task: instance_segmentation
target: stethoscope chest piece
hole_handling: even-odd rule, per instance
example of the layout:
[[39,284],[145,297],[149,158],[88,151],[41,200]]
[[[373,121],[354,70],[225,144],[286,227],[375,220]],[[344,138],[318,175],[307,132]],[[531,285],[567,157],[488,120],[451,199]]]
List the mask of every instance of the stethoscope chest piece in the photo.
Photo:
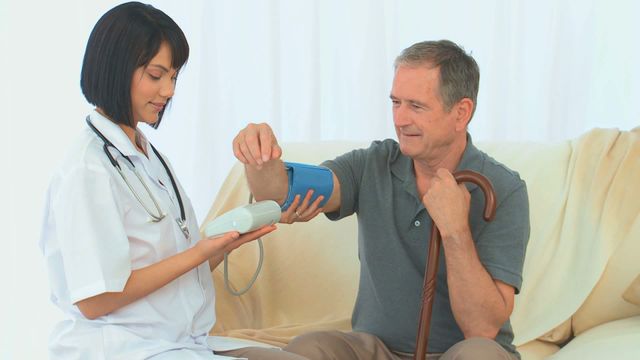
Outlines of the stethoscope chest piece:
[[186,239],[190,239],[190,232],[188,226],[185,221],[180,218],[176,218],[176,222],[181,230]]

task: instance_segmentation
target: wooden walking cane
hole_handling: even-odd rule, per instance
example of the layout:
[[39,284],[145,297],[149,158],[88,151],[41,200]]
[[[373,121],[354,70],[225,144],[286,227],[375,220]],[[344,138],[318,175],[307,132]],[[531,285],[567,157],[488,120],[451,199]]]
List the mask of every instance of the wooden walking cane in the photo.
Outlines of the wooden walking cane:
[[[422,305],[416,343],[416,351],[414,356],[414,360],[424,360],[426,355],[434,297],[436,288],[436,280],[441,240],[441,236],[434,222],[432,228],[422,294]],[[495,215],[496,207],[495,193],[492,184],[487,178],[480,174],[469,170],[463,170],[453,174],[458,183],[466,182],[470,182],[474,183],[480,187],[484,193],[485,197],[485,206],[483,218],[487,221],[492,221]]]

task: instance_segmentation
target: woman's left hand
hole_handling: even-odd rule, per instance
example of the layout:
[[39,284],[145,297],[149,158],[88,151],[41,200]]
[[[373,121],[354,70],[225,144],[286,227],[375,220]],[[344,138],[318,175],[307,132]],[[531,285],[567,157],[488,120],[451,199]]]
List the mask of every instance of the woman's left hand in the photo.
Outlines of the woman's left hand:
[[229,232],[221,235],[201,239],[196,245],[205,259],[216,258],[224,256],[225,253],[229,253],[247,242],[253,241],[275,230],[277,226],[273,225],[269,225],[248,233],[241,235],[236,231]]

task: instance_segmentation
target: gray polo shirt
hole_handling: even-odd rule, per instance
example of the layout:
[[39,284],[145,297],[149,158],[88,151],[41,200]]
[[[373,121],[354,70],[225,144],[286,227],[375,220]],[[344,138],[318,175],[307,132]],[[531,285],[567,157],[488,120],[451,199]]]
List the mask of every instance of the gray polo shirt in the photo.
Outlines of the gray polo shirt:
[[[377,335],[392,351],[414,353],[419,316],[423,279],[432,221],[417,192],[412,159],[402,154],[395,140],[374,141],[369,148],[354,150],[324,164],[335,173],[341,184],[341,206],[339,211],[327,214],[330,219],[335,220],[357,213],[358,219],[358,251],[361,271],[358,293],[352,317],[353,330]],[[488,224],[482,217],[484,198],[483,191],[473,184],[467,184],[471,197],[470,213],[469,217],[472,234],[480,260],[492,277],[511,285],[519,292],[522,280],[521,274],[529,235],[529,210],[526,186],[517,174],[476,148],[468,134],[467,145],[457,170],[468,169],[484,174],[493,184],[497,198],[496,218]],[[428,352],[441,353],[465,338],[454,319],[449,300],[444,253],[441,249],[436,292],[433,309]],[[511,353],[517,353],[512,343],[514,333],[508,320],[499,331],[495,340]]]

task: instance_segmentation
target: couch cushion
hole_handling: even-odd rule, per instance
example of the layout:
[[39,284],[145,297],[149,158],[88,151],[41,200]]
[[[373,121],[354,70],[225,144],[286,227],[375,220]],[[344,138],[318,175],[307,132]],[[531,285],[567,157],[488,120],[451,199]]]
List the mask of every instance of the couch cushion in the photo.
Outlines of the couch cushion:
[[542,360],[555,353],[560,349],[558,345],[538,340],[534,340],[523,345],[516,347],[521,356],[521,360]]
[[578,359],[602,359],[635,360],[640,359],[640,315],[603,324],[590,329],[576,337],[559,351],[549,358],[553,360]]
[[542,341],[551,343],[556,344],[562,344],[566,342],[572,335],[572,319],[570,318],[564,322],[554,328],[543,335],[538,337],[537,339]]

